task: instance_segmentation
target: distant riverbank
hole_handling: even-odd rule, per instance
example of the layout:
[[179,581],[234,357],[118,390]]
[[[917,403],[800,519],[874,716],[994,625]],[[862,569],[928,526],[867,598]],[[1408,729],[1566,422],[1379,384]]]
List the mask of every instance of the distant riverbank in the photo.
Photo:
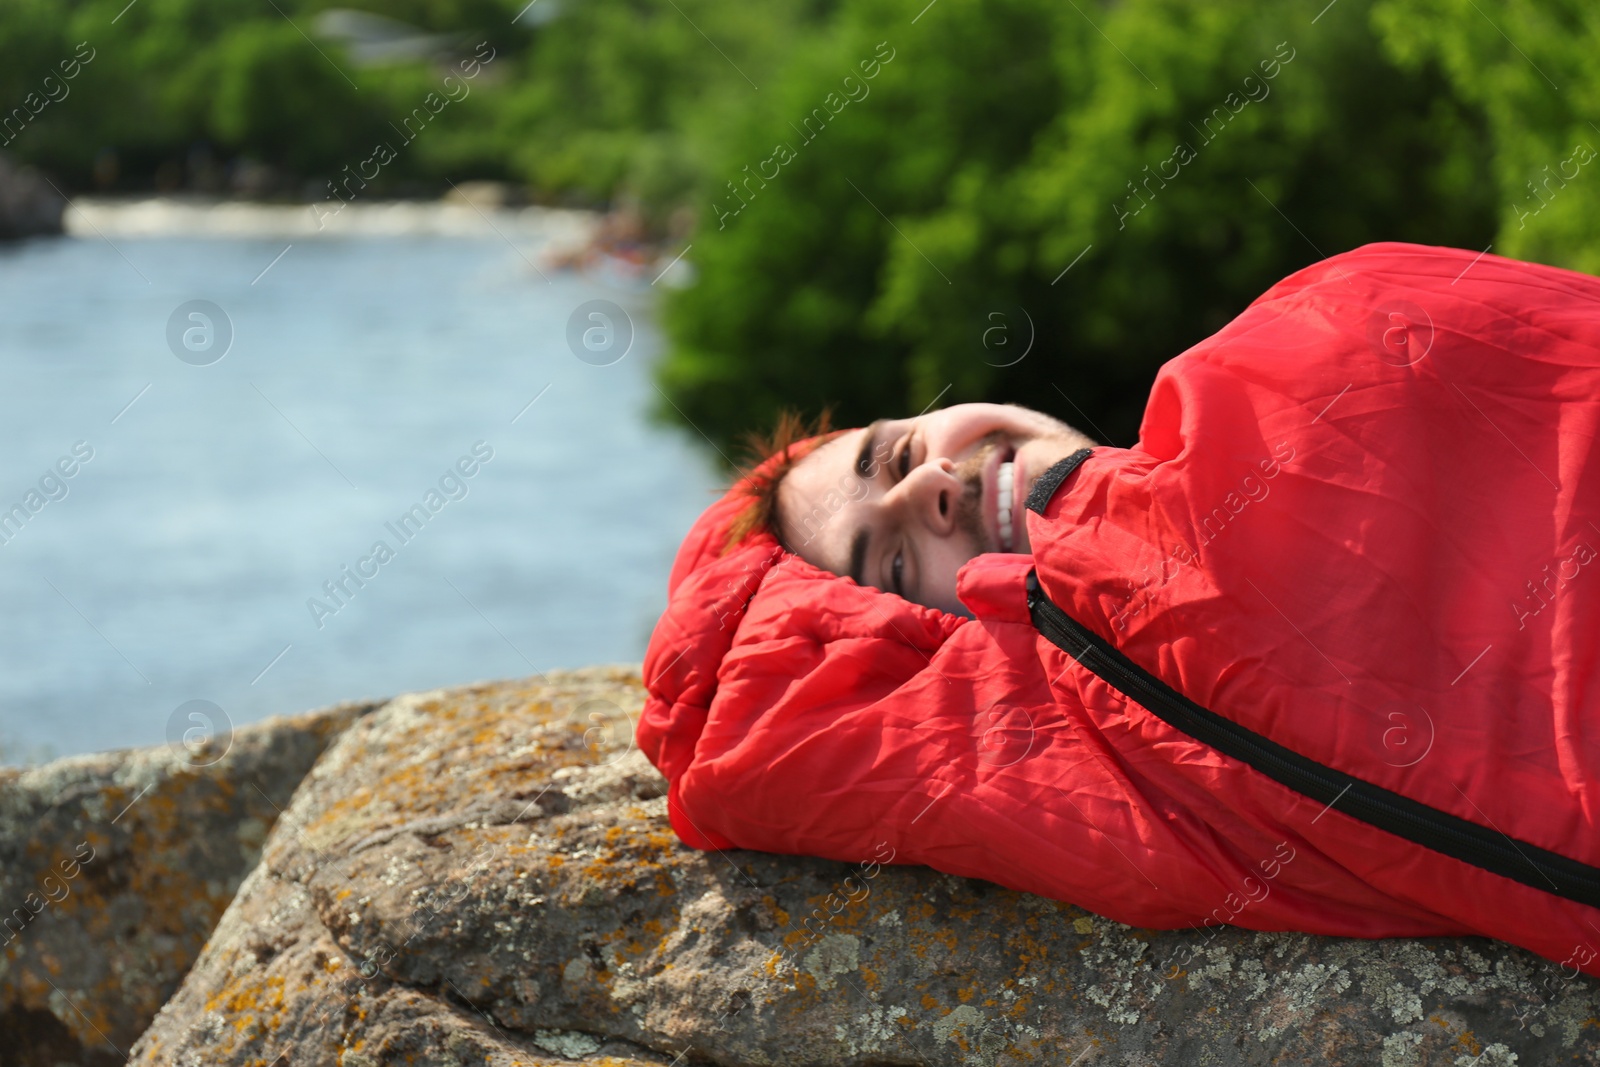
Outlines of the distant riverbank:
[[336,212],[321,210],[319,205],[271,203],[196,197],[74,198],[63,219],[66,235],[91,239],[163,237],[302,241],[315,239],[429,237],[490,238],[510,247],[532,270],[545,275],[564,270],[577,271],[600,283],[633,289],[660,282],[665,288],[692,284],[694,271],[677,242],[647,239],[634,212],[625,208],[607,214],[583,209],[505,205],[494,183],[468,183],[444,199],[350,202]]
[[586,242],[596,229],[600,216],[592,211],[535,206],[509,207],[463,198],[428,201],[411,200],[346,204],[338,213],[324,212],[321,218],[307,205],[267,203],[188,197],[114,198],[76,197],[64,219],[67,234],[75,236],[198,236],[236,238],[383,236],[503,237],[509,240],[562,244]]

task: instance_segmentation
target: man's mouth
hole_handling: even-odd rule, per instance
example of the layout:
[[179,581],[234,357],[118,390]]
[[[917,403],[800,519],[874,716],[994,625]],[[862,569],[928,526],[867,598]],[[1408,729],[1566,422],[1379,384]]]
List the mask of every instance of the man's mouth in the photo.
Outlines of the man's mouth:
[[1001,552],[1009,553],[1013,551],[1014,543],[1013,511],[1014,489],[1014,462],[1009,461],[999,464],[997,478],[997,517]]
[[1018,462],[1017,447],[1002,434],[996,432],[987,436],[979,449],[961,462],[961,476],[965,489],[957,517],[961,526],[969,535],[976,552],[1025,552],[1026,531],[1019,508],[1027,488],[1027,473]]

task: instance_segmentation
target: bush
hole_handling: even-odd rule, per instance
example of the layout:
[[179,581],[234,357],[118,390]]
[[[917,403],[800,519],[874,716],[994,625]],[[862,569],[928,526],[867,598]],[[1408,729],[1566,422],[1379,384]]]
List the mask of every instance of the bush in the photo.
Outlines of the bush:
[[897,51],[865,100],[851,105],[730,220],[706,207],[694,254],[702,282],[672,298],[666,316],[674,347],[659,369],[663,390],[692,422],[724,444],[790,405],[812,413],[830,402],[844,425],[966,400],[1014,401],[1051,411],[1111,444],[1132,444],[1151,378],[1162,363],[1222,325],[1273,282],[1312,261],[1375,239],[1398,239],[1481,248],[1493,238],[1496,219],[1482,109],[1454,92],[1428,56],[1400,63],[1381,47],[1362,0],[1345,0],[1316,22],[1263,0],[1202,6],[1173,0],[1130,0],[1107,10],[1029,0],[937,5],[910,27],[902,8],[867,0],[846,6],[835,31],[726,137],[711,172],[736,176],[839,81],[839,71],[886,39]]
[[1438,64],[1455,96],[1482,110],[1487,117],[1493,204],[1498,219],[1495,253],[1600,274],[1600,92],[1600,12],[1586,0],[1518,0],[1483,11],[1469,0],[1393,0],[1378,5],[1374,15],[1389,54],[1409,70]]

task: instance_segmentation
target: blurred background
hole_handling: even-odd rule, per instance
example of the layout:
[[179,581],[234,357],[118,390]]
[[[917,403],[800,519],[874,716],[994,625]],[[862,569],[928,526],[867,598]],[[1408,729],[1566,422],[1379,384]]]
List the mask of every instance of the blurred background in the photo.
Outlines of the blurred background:
[[932,0],[399,0],[362,7],[347,0],[10,0],[0,12],[0,505],[0,590],[0,763],[172,738],[188,700],[207,700],[233,724],[325,703],[642,655],[678,539],[742,457],[740,441],[789,407],[851,425],[971,400],[1015,401],[1046,410],[1115,445],[1131,445],[1155,370],[1296,268],[1373,240],[1415,240],[1600,271],[1600,8],[1580,0]]

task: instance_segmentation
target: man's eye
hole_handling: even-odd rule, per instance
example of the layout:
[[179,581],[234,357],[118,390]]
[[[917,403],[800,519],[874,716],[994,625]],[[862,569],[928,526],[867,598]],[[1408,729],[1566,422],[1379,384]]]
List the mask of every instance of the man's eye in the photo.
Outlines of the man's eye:
[[903,577],[904,562],[902,553],[897,552],[891,564],[891,583],[893,591],[898,595],[904,596]]
[[898,467],[899,478],[903,479],[909,474],[910,462],[911,443],[909,438],[907,438],[899,456]]

